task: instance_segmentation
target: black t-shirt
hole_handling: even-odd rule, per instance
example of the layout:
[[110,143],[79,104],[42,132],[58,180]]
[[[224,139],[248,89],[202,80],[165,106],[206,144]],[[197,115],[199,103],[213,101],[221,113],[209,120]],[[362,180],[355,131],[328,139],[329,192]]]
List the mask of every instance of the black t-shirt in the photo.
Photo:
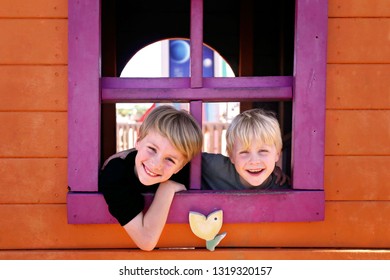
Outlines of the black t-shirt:
[[[126,225],[130,221],[141,212],[142,212],[145,206],[144,198],[142,194],[150,192],[155,193],[159,185],[159,184],[148,186],[143,185],[135,174],[134,170],[135,162],[135,158],[137,151],[130,152],[123,160],[121,157],[111,159],[100,173],[99,184],[99,189],[103,194],[108,206],[109,211],[113,217],[115,217],[122,226]],[[175,181],[184,185],[188,188],[189,182],[189,168],[187,164],[182,170],[172,176],[170,180]]]

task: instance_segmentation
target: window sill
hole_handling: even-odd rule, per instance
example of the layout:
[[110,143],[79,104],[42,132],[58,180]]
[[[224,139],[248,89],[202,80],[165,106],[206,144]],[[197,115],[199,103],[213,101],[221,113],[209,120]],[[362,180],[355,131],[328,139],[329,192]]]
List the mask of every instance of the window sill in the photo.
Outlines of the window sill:
[[[270,222],[289,222],[320,221],[324,220],[324,190],[310,190],[258,191],[205,191],[193,190],[176,194],[169,213],[167,223],[188,223],[188,212],[195,211],[207,215],[212,211],[222,209],[224,213],[224,223],[247,223]],[[117,223],[116,219],[112,217],[108,211],[103,195],[98,192],[69,192],[67,197],[68,221],[69,224],[110,224]],[[145,194],[146,206],[150,205],[153,198],[153,194]]]

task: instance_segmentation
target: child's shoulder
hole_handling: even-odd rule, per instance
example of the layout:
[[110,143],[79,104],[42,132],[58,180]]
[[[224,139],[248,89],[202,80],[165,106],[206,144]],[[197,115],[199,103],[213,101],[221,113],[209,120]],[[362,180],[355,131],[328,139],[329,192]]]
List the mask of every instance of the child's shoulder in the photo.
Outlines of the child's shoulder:
[[203,152],[202,155],[202,161],[211,162],[228,162],[230,161],[229,158],[221,154],[219,154]]
[[[126,150],[117,153],[109,157],[104,163],[101,169],[105,169],[106,166],[110,163],[110,164],[114,164],[120,162],[118,159],[122,159],[123,160],[131,153],[135,151],[135,148],[130,149]],[[115,159],[117,160],[114,160]]]
[[[235,169],[231,162],[229,158],[221,154],[206,153],[202,153],[202,172],[205,173],[212,173],[216,172],[219,174],[224,174],[227,172],[231,172]],[[216,174],[212,176],[217,176]]]

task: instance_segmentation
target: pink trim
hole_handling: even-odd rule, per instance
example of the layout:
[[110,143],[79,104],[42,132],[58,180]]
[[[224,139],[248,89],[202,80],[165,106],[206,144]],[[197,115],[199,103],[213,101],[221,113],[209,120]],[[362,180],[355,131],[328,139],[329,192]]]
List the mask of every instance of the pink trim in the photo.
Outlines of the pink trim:
[[[239,77],[229,78],[231,77],[223,78],[203,78],[203,88],[268,88],[289,87],[293,87],[293,77],[289,76],[269,76],[265,77]],[[101,80],[101,87],[104,89],[124,89],[128,88],[135,89],[157,89],[190,88],[190,78],[127,78],[103,77]]]
[[[268,192],[264,193],[247,191],[243,192],[217,192],[195,191],[188,191],[176,194],[170,209],[167,223],[188,223],[188,215],[190,211],[196,211],[204,214],[208,214],[217,209],[222,209],[224,212],[224,223],[286,222],[322,221],[324,218],[324,191],[298,191]],[[68,208],[68,223],[73,224],[83,224],[118,223],[109,213],[104,199],[102,195],[98,193],[86,194],[88,193],[69,193],[67,198]],[[147,205],[150,205],[153,195],[146,195]]]
[[[201,191],[190,191],[178,194],[173,203],[168,219],[169,223],[187,223],[188,211],[197,211],[207,214],[215,209],[223,209],[225,223],[293,221],[318,221],[324,218],[323,170],[324,164],[325,94],[327,26],[327,1],[313,0],[296,0],[296,30],[294,84],[291,77],[202,78],[201,59],[192,59],[198,61],[192,65],[193,78],[187,79],[130,79],[102,78],[102,102],[129,101],[160,101],[171,100],[187,102],[196,100],[209,101],[237,101],[236,92],[240,89],[240,100],[291,100],[294,91],[293,122],[293,177],[295,189],[306,189],[311,191],[298,190],[275,193],[255,193],[245,192],[232,194],[228,192],[205,194]],[[98,172],[100,157],[100,88],[99,84],[100,70],[100,0],[86,0],[84,1],[69,1],[69,116],[68,181],[72,191],[68,195],[68,215],[69,223],[110,223],[115,222],[107,211],[107,207],[103,198],[98,192]],[[194,58],[201,57],[202,34],[196,34],[202,30],[202,17],[196,14],[203,10],[203,2],[199,0],[192,0],[191,5],[192,20],[191,24],[192,54]],[[148,195],[148,204],[152,197]]]
[[[155,89],[151,88],[147,89],[130,88],[114,89],[106,89],[102,88],[102,102],[108,103],[121,102],[135,102],[152,100],[158,102],[173,100],[183,102],[188,102],[195,99],[205,101],[203,102],[222,101],[237,101],[237,89],[233,88],[215,89],[206,88],[186,89],[179,89],[175,88],[171,89]],[[246,88],[240,89],[240,100],[245,101],[254,100],[252,101],[267,100],[291,100],[292,96],[292,88],[288,87],[281,87],[277,88]]]
[[197,100],[210,101],[237,101],[237,89],[242,90],[240,97],[243,100],[292,100],[292,94],[293,78],[288,76],[282,76],[278,77],[249,77],[227,78],[203,78],[203,88],[189,89],[190,83],[190,78],[110,78],[106,77],[101,79],[102,93],[102,102],[114,103],[115,102],[127,102],[146,101],[150,99],[161,101],[172,100],[177,100],[187,102],[194,100],[195,95]]
[[157,88],[155,89],[170,88],[190,88],[190,78],[128,78],[106,77],[102,77],[101,80],[101,85],[102,89],[123,89],[127,88],[140,89]]
[[84,1],[69,1],[69,56],[68,75],[69,79],[68,88],[69,92],[68,107],[68,184],[72,191],[97,191],[99,160],[100,162],[100,87],[99,83],[100,69],[99,61],[100,53],[100,12],[99,1],[93,0],[86,0]]
[[191,16],[190,45],[191,75],[191,88],[198,88],[202,87],[203,71],[203,0],[191,0]]
[[315,1],[297,0],[296,7],[295,55],[293,113],[293,140],[292,145],[293,161],[293,186],[297,189],[323,189],[324,181],[324,151],[325,129],[325,107],[326,85],[326,58],[327,36],[327,11],[328,5],[327,1]]
[[[190,179],[190,189],[200,189],[201,187],[201,154],[199,154],[191,160]],[[202,102],[200,101],[193,101],[191,102],[190,103],[190,112],[197,121],[201,127],[202,125]]]

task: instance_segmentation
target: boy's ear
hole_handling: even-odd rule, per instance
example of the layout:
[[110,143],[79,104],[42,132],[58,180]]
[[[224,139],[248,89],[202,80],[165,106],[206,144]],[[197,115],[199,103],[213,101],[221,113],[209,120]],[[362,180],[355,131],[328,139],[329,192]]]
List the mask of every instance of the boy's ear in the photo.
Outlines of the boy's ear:
[[235,164],[234,159],[235,158],[231,156],[229,152],[230,151],[227,151],[227,155],[232,164]]
[[135,149],[138,150],[138,144],[139,146],[138,141],[139,143],[139,138],[137,138],[135,142]]
[[277,152],[275,160],[275,162],[278,162],[280,158],[281,152]]

